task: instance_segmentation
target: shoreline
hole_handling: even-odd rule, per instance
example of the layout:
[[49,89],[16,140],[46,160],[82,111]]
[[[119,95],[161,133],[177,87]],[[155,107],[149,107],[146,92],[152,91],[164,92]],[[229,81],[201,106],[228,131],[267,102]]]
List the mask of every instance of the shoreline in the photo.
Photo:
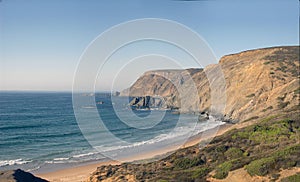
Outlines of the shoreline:
[[[111,160],[107,161],[96,163],[79,166],[61,169],[55,171],[42,173],[34,173],[34,175],[47,180],[55,182],[77,182],[86,181],[91,174],[99,167],[105,165],[118,165],[123,162],[118,161]],[[226,123],[226,124],[221,125],[212,137],[207,137],[204,133],[214,131],[216,127],[199,133],[191,137],[185,144],[178,148],[178,146],[169,146],[165,148],[158,150],[143,153],[133,158],[128,159],[124,159],[121,161],[126,161],[128,162],[153,160],[158,157],[163,157],[161,156],[166,155],[171,152],[175,152],[176,150],[189,147],[206,140],[212,139],[213,137],[221,135],[226,132],[236,127],[239,124],[230,124]]]

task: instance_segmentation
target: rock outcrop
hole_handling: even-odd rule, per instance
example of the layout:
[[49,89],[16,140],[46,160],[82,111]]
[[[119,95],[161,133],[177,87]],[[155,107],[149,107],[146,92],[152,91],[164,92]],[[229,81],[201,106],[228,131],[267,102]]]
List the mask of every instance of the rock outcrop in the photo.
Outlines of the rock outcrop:
[[129,105],[134,109],[166,109],[175,110],[179,108],[177,107],[172,106],[174,105],[169,105],[165,102],[164,98],[155,96],[143,96],[141,97],[132,97],[130,102]]
[[[250,120],[254,118],[266,116],[271,113],[276,112],[286,112],[300,108],[299,103],[299,95],[300,91],[299,82],[299,46],[287,46],[283,47],[277,47],[260,49],[247,51],[222,57],[218,64],[210,65],[203,69],[171,70],[167,70],[149,71],[145,73],[128,89],[121,92],[120,96],[128,95],[134,97],[157,96],[163,97],[167,106],[179,108],[181,112],[212,112],[211,107],[212,102],[211,93],[211,80],[217,80],[219,75],[214,75],[220,67],[222,71],[225,82],[224,96],[222,93],[222,86],[213,88],[216,93],[221,93],[214,95],[214,104],[219,105],[225,99],[226,105],[220,114],[225,120],[232,121],[239,121]],[[193,82],[197,89],[198,95],[198,100],[193,95],[190,88],[184,85],[189,81],[188,77],[192,78]],[[206,76],[210,74],[210,79]],[[190,104],[181,104],[185,102]]]
[[16,169],[18,170],[14,170],[4,171],[0,172],[0,182],[49,182],[46,180],[42,179],[35,176],[30,173],[24,171],[20,169]]

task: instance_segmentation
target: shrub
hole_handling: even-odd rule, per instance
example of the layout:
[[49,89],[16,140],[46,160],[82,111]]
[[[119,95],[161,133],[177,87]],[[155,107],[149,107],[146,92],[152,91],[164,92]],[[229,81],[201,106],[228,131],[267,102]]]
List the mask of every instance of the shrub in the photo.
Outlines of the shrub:
[[264,176],[269,173],[270,170],[274,168],[275,162],[274,158],[270,157],[266,158],[264,158],[252,161],[249,165],[246,166],[246,169],[248,173],[252,176],[256,175],[260,176]]
[[223,145],[219,146],[218,145],[215,149],[216,152],[218,153],[222,152],[220,153],[224,153],[227,149],[227,147]]
[[260,125],[255,125],[253,128],[253,132],[250,133],[249,139],[256,142],[261,143],[270,143],[277,142],[279,141],[279,137],[282,136],[289,134],[289,131],[288,126],[285,120],[274,123],[275,124],[270,125],[266,124]]
[[205,167],[201,168],[199,168],[193,171],[192,176],[193,179],[196,179],[205,177],[209,172],[210,171],[209,168]]
[[230,159],[235,159],[243,156],[243,152],[242,150],[238,148],[233,147],[229,149],[224,153],[227,158]]
[[198,165],[203,164],[203,162],[200,158],[196,157],[195,157],[191,159],[189,158],[180,158],[175,160],[174,165],[175,169],[187,169]]
[[297,173],[297,174],[290,176],[287,177],[282,179],[281,182],[299,182],[300,180],[300,173]]
[[229,161],[227,162],[225,162],[221,164],[218,167],[217,165],[216,171],[216,175],[215,173],[214,178],[221,179],[223,179],[227,177],[228,176],[228,172],[230,171],[232,167],[232,163]]
[[237,133],[237,136],[242,139],[248,139],[249,137],[249,133],[246,131],[242,132],[244,131],[241,131]]

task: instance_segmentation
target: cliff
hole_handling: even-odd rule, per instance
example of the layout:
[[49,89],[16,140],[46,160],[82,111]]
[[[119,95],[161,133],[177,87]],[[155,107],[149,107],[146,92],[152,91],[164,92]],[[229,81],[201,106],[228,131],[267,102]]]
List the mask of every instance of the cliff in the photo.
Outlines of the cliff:
[[[221,68],[225,81],[225,89],[223,90],[221,83],[219,87],[214,85],[213,91],[220,94],[214,94],[214,104],[220,104],[225,100],[226,106],[219,114],[223,115],[225,119],[240,121],[249,120],[265,116],[271,113],[278,112],[288,112],[292,110],[299,109],[299,95],[300,91],[299,82],[299,46],[287,46],[285,47],[274,47],[247,51],[222,57],[218,64],[210,65],[203,69],[171,70],[164,70],[150,71],[145,73],[129,88],[121,92],[120,96],[128,95],[133,97],[152,96],[159,96],[163,98],[168,107],[180,108],[180,112],[201,112],[203,111],[212,112],[211,107],[212,100],[211,97],[211,80],[217,80],[220,76],[216,71]],[[191,92],[192,89],[186,86],[189,81],[188,76],[192,79],[198,93],[196,98]],[[223,91],[226,97],[221,97]],[[207,77],[210,73],[210,78]]]

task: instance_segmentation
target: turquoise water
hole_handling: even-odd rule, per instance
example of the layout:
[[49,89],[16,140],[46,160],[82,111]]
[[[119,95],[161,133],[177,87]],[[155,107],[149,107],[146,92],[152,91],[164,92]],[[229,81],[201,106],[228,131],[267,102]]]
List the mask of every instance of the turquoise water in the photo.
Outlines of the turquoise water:
[[[102,154],[91,146],[84,137],[80,130],[74,114],[72,102],[72,93],[22,92],[0,92],[0,170],[13,169],[19,168],[31,171],[50,171],[54,169],[80,165],[88,163],[102,161],[108,159]],[[182,116],[186,122],[186,126],[181,126],[175,134],[170,132],[175,128],[178,121],[179,115],[174,114],[170,111],[149,111],[147,110],[133,111],[136,116],[143,118],[147,121],[147,117],[150,113],[160,115],[165,112],[164,116],[160,122],[154,124],[151,128],[143,129],[136,128],[122,122],[114,111],[114,102],[127,102],[128,98],[114,97],[112,103],[110,94],[102,93],[90,98],[104,103],[97,105],[97,109],[107,129],[117,138],[128,143],[127,145],[120,143],[112,142],[111,138],[101,138],[98,147],[112,155],[121,151],[125,148],[132,148],[137,146],[146,145],[158,142],[162,142],[166,139],[170,140],[179,136],[179,134],[187,128],[195,127],[191,124],[195,122],[195,115],[185,115]],[[121,114],[130,117],[133,122],[135,118],[130,115],[126,115],[130,109],[126,104],[118,104]],[[197,131],[204,130],[206,126],[198,125]],[[82,108],[88,113],[93,106]],[[218,122],[208,126],[212,127],[222,123]]]

